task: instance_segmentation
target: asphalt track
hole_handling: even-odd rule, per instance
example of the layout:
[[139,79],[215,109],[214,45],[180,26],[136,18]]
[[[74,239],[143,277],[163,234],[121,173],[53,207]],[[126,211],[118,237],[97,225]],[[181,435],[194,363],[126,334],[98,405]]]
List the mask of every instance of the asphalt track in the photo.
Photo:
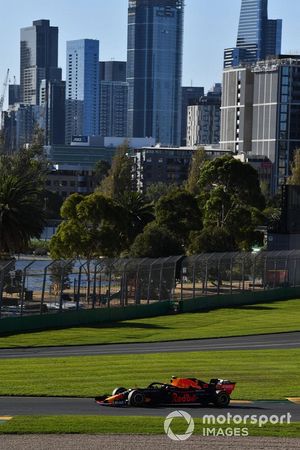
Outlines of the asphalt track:
[[[227,350],[247,350],[300,348],[300,332],[246,336],[181,341],[126,344],[94,345],[55,347],[22,348],[0,349],[0,359],[13,358],[82,356],[119,354],[138,354],[172,352]],[[159,416],[164,417],[176,408],[167,407],[157,408],[115,408],[99,406],[90,398],[28,397],[0,397],[0,415],[71,415],[75,414],[86,415],[137,416]],[[229,408],[224,409],[197,407],[186,407],[182,406],[178,407],[187,411],[194,417],[202,417],[206,414],[238,414],[243,416],[251,414],[271,416],[275,415],[292,414],[292,421],[300,421],[300,405],[287,400],[279,401],[233,402]]]
[[23,415],[73,415],[126,416],[151,416],[166,417],[168,414],[176,409],[182,409],[190,413],[194,418],[198,417],[200,418],[207,414],[222,415],[240,415],[243,417],[246,415],[263,415],[269,417],[275,414],[280,416],[289,413],[291,414],[291,421],[300,421],[300,405],[287,401],[261,401],[251,402],[233,401],[231,405],[227,408],[222,409],[213,407],[194,407],[182,405],[167,407],[145,408],[136,408],[99,406],[92,398],[70,398],[48,397],[0,397],[0,415],[12,416]]
[[246,336],[190,340],[163,342],[141,343],[112,344],[50,347],[13,348],[7,349],[0,349],[0,359],[39,357],[57,357],[80,356],[105,355],[122,354],[147,354],[152,353],[177,352],[227,350],[248,350],[271,349],[279,349],[300,348],[300,332],[284,333]]

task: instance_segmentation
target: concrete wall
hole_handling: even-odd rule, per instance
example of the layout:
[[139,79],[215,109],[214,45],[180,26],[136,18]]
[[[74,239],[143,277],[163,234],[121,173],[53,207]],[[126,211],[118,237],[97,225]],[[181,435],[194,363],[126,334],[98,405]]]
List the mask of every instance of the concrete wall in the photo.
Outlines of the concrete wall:
[[87,324],[112,322],[156,316],[166,315],[173,311],[173,309],[170,301],[163,301],[145,305],[131,305],[126,307],[104,308],[91,310],[67,311],[60,313],[40,315],[18,317],[4,318],[0,320],[0,334],[36,330],[42,330],[54,328],[65,328]]
[[281,300],[286,300],[296,298],[300,298],[300,287],[296,288],[282,288],[273,290],[256,292],[247,292],[239,294],[225,295],[214,295],[207,297],[201,297],[179,301],[179,312],[183,313],[197,311],[207,311],[224,307],[231,307],[261,303],[264,303]]
[[[18,317],[5,318],[0,320],[0,334],[15,333],[27,331],[51,329],[56,328],[65,328],[82,325],[95,323],[99,324],[126,320],[160,316],[169,314],[174,311],[174,305],[169,301],[163,301],[145,305],[132,305],[125,307],[103,308],[92,310],[68,311],[60,313]],[[296,288],[283,288],[266,291],[254,292],[247,292],[239,294],[225,295],[215,295],[183,300],[178,302],[178,312],[182,313],[198,311],[207,311],[220,308],[256,304],[296,298],[300,298],[300,287]]]

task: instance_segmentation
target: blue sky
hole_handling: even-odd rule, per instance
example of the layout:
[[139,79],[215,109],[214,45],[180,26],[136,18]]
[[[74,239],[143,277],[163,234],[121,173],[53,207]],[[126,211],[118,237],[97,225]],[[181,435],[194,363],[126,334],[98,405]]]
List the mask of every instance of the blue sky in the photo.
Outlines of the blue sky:
[[[59,27],[59,62],[64,74],[65,62],[65,49],[67,40],[83,38],[92,38],[100,40],[100,60],[106,60],[115,59],[126,60],[127,26],[127,0],[25,0],[15,0],[11,2],[7,0],[0,0],[0,14],[1,18],[0,37],[0,93],[6,70],[9,66],[12,80],[14,75],[19,81],[19,28],[31,25],[32,21],[38,19],[50,19],[51,24]],[[208,89],[215,82],[221,81],[223,48],[235,45],[241,0],[185,0],[186,5],[185,10],[184,54],[183,67],[183,85],[201,85]],[[295,52],[300,53],[300,0],[269,0],[269,18],[283,18],[283,52]]]

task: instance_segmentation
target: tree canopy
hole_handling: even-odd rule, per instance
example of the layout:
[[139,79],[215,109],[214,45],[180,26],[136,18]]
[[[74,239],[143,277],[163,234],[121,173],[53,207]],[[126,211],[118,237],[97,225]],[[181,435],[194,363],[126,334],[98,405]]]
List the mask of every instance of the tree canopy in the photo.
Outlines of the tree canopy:
[[124,216],[124,212],[115,201],[99,193],[95,193],[85,197],[79,194],[73,194],[66,199],[61,209],[61,214],[63,221],[59,226],[57,232],[52,238],[50,244],[50,254],[54,259],[65,258],[78,258],[83,257],[90,260],[95,257],[104,256],[111,256],[118,255],[124,244],[124,238],[122,224],[122,220]]
[[184,253],[182,246],[175,236],[171,234],[169,230],[165,228],[160,226],[157,223],[154,222],[147,224],[142,233],[137,236],[129,252],[130,256],[139,258],[146,257],[154,258],[171,256],[180,255]]
[[41,196],[34,180],[30,180],[25,174],[23,178],[8,173],[1,173],[0,182],[0,253],[12,253],[25,251],[31,238],[38,238],[43,230],[44,224],[43,205]]
[[11,253],[25,251],[31,238],[38,238],[43,230],[44,222],[44,208],[43,193],[45,177],[46,172],[44,168],[44,162],[40,159],[31,157],[33,153],[32,149],[25,149],[15,154],[9,155],[4,154],[0,156],[0,252]]
[[257,171],[249,164],[243,162],[228,155],[222,157],[216,158],[214,160],[205,162],[202,168],[199,179],[199,186],[206,199],[215,188],[220,188],[229,195],[233,195],[241,201],[239,202],[261,209],[265,207],[265,200],[261,192]]
[[265,201],[261,192],[257,172],[248,164],[235,159],[230,156],[224,156],[204,163],[202,167],[199,180],[201,209],[203,214],[203,231],[193,235],[193,241],[190,246],[190,251],[205,251],[215,248],[219,251],[251,250],[254,245],[262,244],[263,235],[256,231],[257,226],[263,223],[264,218],[261,212],[265,205]]
[[138,234],[142,233],[145,226],[150,222],[154,220],[154,213],[153,206],[146,200],[144,195],[142,193],[127,191],[118,197],[117,203],[120,207],[124,214],[122,219],[122,223],[124,228],[124,237],[126,236],[128,248],[130,246]]
[[188,177],[186,184],[186,187],[187,191],[197,196],[200,192],[199,180],[201,168],[206,160],[206,155],[205,151],[203,147],[199,147],[195,152],[191,160],[191,162]]
[[168,229],[183,245],[187,244],[190,232],[194,230],[200,230],[202,227],[202,222],[201,213],[197,201],[193,195],[185,190],[180,188],[175,188],[160,199],[155,206],[155,215],[157,224],[161,227]]
[[110,168],[106,177],[102,181],[98,189],[97,190],[103,194],[111,198],[116,199],[122,196],[124,192],[132,190],[132,169],[133,161],[129,154],[129,147],[127,141],[124,144],[118,147],[115,155],[113,159],[111,168]]

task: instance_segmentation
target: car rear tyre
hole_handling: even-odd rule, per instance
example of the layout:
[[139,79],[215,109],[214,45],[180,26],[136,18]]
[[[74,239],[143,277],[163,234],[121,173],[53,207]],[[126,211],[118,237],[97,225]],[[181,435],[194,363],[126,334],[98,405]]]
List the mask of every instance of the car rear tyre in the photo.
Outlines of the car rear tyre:
[[126,391],[127,389],[123,387],[118,387],[116,388],[112,391],[112,395],[116,395]]
[[224,408],[228,406],[230,402],[230,396],[225,391],[221,391],[216,394],[213,402],[215,406]]
[[145,399],[144,395],[141,391],[137,390],[133,390],[129,393],[128,398],[128,404],[131,406],[140,407],[144,405]]

